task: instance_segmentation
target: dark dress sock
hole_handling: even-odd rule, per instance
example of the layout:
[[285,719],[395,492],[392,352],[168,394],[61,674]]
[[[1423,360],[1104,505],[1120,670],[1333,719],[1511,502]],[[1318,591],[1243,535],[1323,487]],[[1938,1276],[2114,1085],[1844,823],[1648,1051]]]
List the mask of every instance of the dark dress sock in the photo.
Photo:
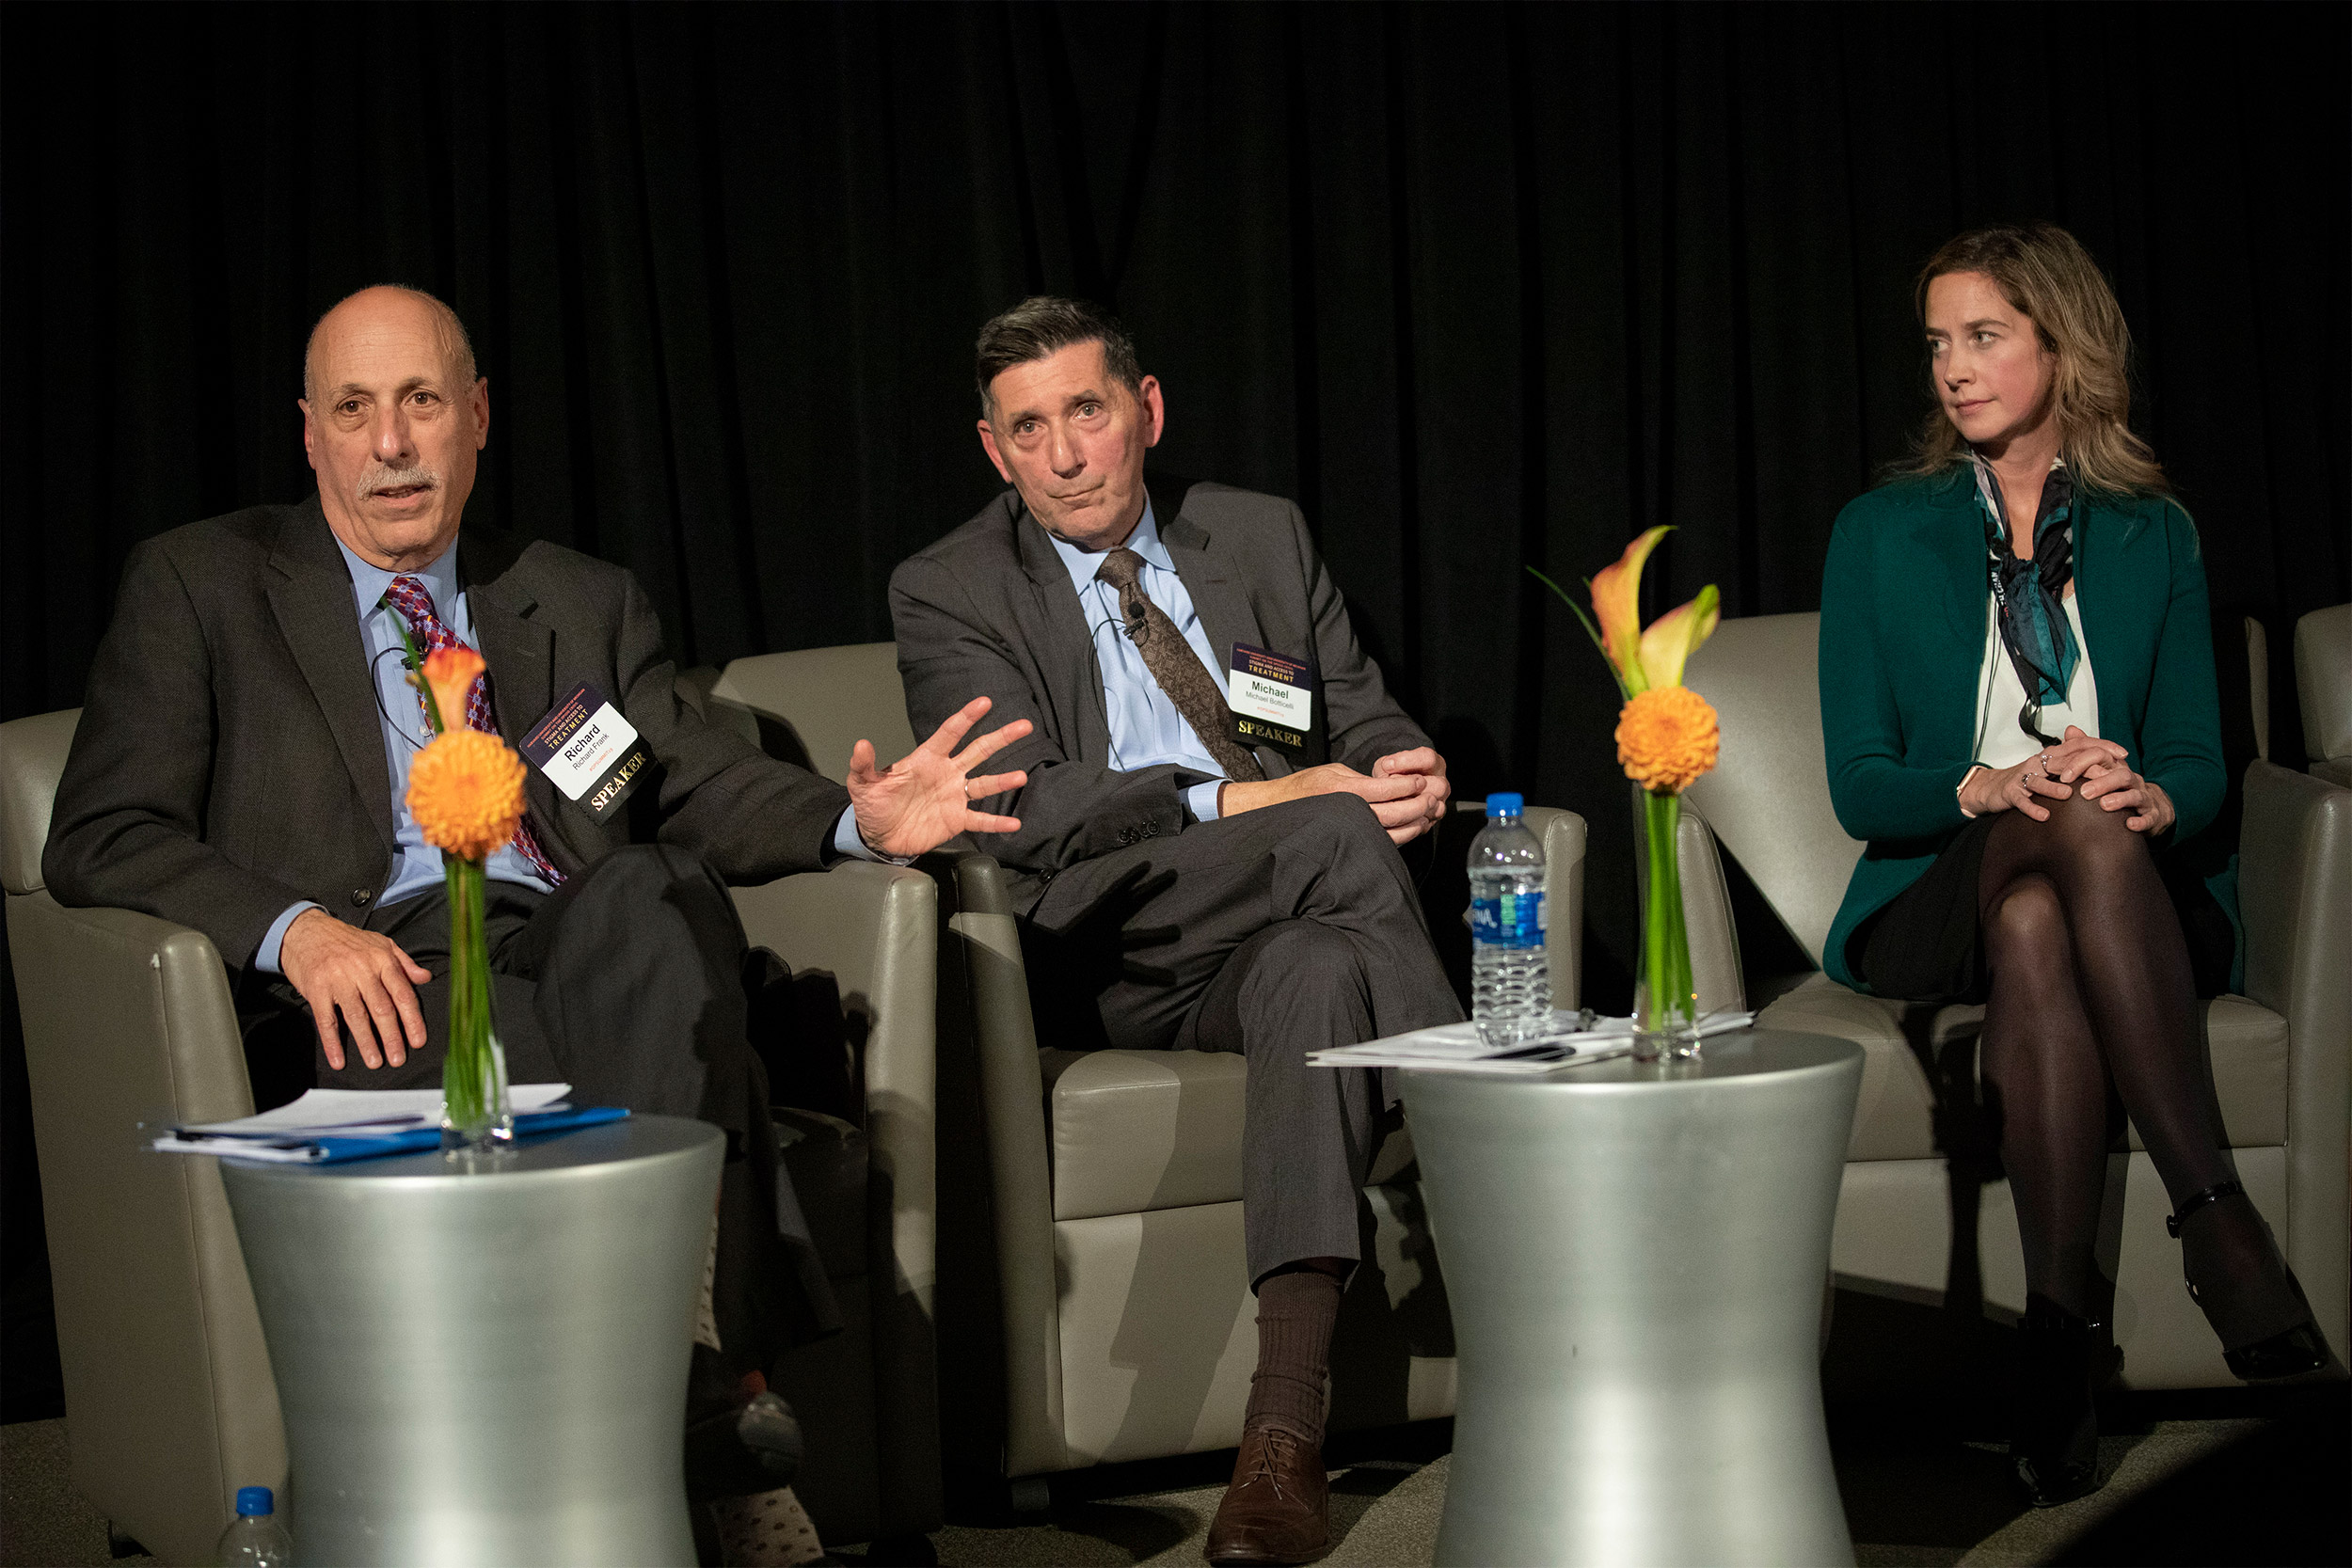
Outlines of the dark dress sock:
[[1260,1350],[1244,1422],[1245,1431],[1264,1426],[1283,1427],[1311,1447],[1321,1448],[1325,1431],[1329,1349],[1343,1293],[1342,1282],[1333,1275],[1311,1266],[1279,1272],[1261,1282],[1257,1291]]

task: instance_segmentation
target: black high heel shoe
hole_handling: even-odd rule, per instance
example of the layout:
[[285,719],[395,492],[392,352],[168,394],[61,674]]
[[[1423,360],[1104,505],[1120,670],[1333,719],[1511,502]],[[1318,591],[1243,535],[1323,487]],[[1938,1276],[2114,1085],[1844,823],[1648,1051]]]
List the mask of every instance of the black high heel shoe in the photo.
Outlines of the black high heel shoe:
[[[2262,1227],[2265,1241],[2302,1314],[2302,1323],[2231,1346],[2229,1334],[2217,1315],[2217,1301],[2209,1298],[2189,1271],[2185,1246],[2183,1253],[2186,1287],[2223,1342],[2224,1362],[2233,1376],[2248,1382],[2290,1378],[2316,1371],[2328,1365],[2329,1350],[2312,1317],[2300,1283],[2277,1253],[2275,1239],[2257,1213],[2253,1223]],[[2227,1198],[2245,1196],[2243,1184],[2230,1180],[2188,1196],[2166,1221],[2168,1232],[2177,1240],[2192,1217]]]
[[2102,1323],[2077,1317],[2039,1293],[2029,1293],[2018,1332],[2014,1419],[2010,1450],[2016,1472],[2035,1508],[2054,1507],[2093,1493],[2104,1483],[2097,1465],[2096,1390],[2113,1374],[2118,1359]]

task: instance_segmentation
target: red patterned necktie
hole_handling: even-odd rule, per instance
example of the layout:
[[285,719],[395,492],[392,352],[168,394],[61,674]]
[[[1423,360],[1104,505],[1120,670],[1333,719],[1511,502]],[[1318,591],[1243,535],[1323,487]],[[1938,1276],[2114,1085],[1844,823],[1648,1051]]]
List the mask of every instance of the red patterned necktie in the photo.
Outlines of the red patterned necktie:
[[[384,601],[402,616],[425,654],[464,645],[437,614],[429,593],[421,579],[406,575],[395,577],[384,595]],[[485,673],[476,677],[468,694],[465,720],[467,728],[493,735],[499,734]],[[514,846],[551,885],[560,886],[565,879],[542,852],[527,815],[517,825]],[[421,687],[417,695],[421,711],[425,703],[425,694]]]

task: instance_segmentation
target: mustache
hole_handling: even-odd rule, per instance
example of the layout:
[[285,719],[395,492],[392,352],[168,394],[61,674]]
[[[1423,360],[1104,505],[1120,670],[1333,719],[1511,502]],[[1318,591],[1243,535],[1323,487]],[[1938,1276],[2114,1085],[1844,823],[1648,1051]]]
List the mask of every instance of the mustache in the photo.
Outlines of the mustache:
[[363,499],[388,489],[409,487],[438,487],[441,476],[430,466],[420,464],[399,468],[378,467],[360,482],[358,495]]

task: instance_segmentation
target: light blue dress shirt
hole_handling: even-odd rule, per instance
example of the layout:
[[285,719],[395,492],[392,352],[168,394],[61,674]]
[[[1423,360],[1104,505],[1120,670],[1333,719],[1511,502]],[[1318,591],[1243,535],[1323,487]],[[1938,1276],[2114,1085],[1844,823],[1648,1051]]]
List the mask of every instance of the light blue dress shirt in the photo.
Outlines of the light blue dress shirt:
[[[1112,768],[1126,771],[1167,763],[1213,777],[1184,790],[1186,807],[1198,821],[1215,820],[1224,771],[1148,669],[1140,652],[1124,632],[1117,590],[1095,578],[1106,552],[1088,552],[1049,533],[1048,537],[1069,571],[1091,634],[1109,728]],[[1195,607],[1156,529],[1156,519],[1148,498],[1142,517],[1124,546],[1143,559],[1138,586],[1166,614],[1210,672],[1217,690],[1227,689],[1227,676],[1200,622]]]
[[[389,881],[376,899],[379,906],[396,903],[439,886],[445,878],[440,850],[427,844],[405,801],[411,759],[432,737],[416,689],[407,684],[402,618],[383,598],[397,575],[421,580],[438,616],[462,643],[477,648],[468,596],[456,576],[454,546],[428,566],[400,574],[377,568],[336,540],[350,576],[384,743],[395,828],[395,855]],[[512,844],[494,852],[485,864],[485,877],[550,894],[554,888]],[[301,911],[324,906],[304,900],[287,908],[272,925],[256,953],[255,966],[264,973],[279,974],[283,933]],[[856,830],[853,811],[844,810],[833,842],[835,854],[871,860],[890,859],[866,848]],[[462,715],[443,718],[462,723]]]

